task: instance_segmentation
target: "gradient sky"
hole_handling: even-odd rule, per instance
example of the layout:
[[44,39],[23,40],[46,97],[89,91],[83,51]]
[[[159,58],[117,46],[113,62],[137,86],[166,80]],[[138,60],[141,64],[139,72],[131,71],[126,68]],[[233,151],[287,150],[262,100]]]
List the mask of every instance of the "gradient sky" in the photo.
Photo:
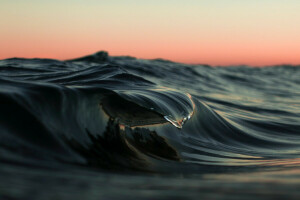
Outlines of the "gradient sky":
[[141,58],[162,58],[185,63],[199,63],[215,65],[236,65],[240,64],[257,65],[286,64],[300,64],[300,0],[164,0],[46,0],[0,0],[0,59],[12,57],[38,57],[62,59],[68,59],[93,53],[99,50],[106,50],[112,55],[129,55]]

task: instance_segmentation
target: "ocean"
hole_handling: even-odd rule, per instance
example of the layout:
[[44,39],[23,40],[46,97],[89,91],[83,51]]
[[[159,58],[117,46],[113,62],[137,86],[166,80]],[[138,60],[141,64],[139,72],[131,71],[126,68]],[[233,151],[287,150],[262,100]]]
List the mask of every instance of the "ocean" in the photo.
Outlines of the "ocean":
[[300,198],[300,66],[280,65],[276,66],[256,67],[242,66],[212,67],[208,65],[189,65],[161,59],[146,60],[125,56],[110,56],[105,52],[99,52],[95,54],[71,60],[33,59],[13,58],[0,61],[0,199],[48,199],[201,199],[295,199]]

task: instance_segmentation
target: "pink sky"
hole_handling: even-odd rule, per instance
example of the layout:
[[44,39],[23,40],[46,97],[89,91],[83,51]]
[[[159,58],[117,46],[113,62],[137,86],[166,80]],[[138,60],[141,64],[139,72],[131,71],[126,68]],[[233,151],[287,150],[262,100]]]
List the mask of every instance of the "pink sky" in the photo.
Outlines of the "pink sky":
[[248,0],[242,1],[227,0],[221,1],[211,0],[210,2],[190,0],[184,1],[161,1],[153,0],[152,2],[127,0],[123,1],[114,0],[104,3],[102,1],[90,0],[83,1],[79,0],[72,1],[68,0],[39,1],[33,0],[15,2],[3,0],[0,7],[0,59],[12,57],[39,57],[61,59],[74,58],[93,53],[100,50],[106,50],[112,55],[128,55],[140,58],[160,58],[187,63],[198,63],[216,65],[236,65],[240,64],[257,65],[288,64],[300,64],[300,1],[291,0],[286,2],[275,0],[252,1]]

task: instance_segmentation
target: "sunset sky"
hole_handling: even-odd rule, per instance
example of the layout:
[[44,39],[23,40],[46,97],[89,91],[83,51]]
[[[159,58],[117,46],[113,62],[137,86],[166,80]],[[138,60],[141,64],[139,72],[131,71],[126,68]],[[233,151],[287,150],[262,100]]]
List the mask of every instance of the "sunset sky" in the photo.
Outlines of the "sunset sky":
[[286,64],[300,64],[300,0],[164,0],[56,0],[0,0],[0,59],[12,57],[37,57],[63,59],[74,58],[93,53],[100,50],[106,50],[112,55],[128,55],[140,58],[160,58],[187,63],[199,63],[215,65],[236,65],[240,64],[257,65]]

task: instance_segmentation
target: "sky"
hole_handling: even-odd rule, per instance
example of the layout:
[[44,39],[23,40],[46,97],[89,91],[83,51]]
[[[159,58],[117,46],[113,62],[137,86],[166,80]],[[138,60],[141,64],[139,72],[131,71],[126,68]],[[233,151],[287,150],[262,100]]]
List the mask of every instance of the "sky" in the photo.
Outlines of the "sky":
[[146,0],[0,0],[0,59],[15,57],[21,57],[30,58],[37,57],[61,59],[68,59],[83,56],[102,50],[108,51],[110,55],[127,55],[146,59],[161,58],[185,63],[219,65],[238,65],[242,64],[257,66],[280,64],[300,64],[300,0],[294,0]]

